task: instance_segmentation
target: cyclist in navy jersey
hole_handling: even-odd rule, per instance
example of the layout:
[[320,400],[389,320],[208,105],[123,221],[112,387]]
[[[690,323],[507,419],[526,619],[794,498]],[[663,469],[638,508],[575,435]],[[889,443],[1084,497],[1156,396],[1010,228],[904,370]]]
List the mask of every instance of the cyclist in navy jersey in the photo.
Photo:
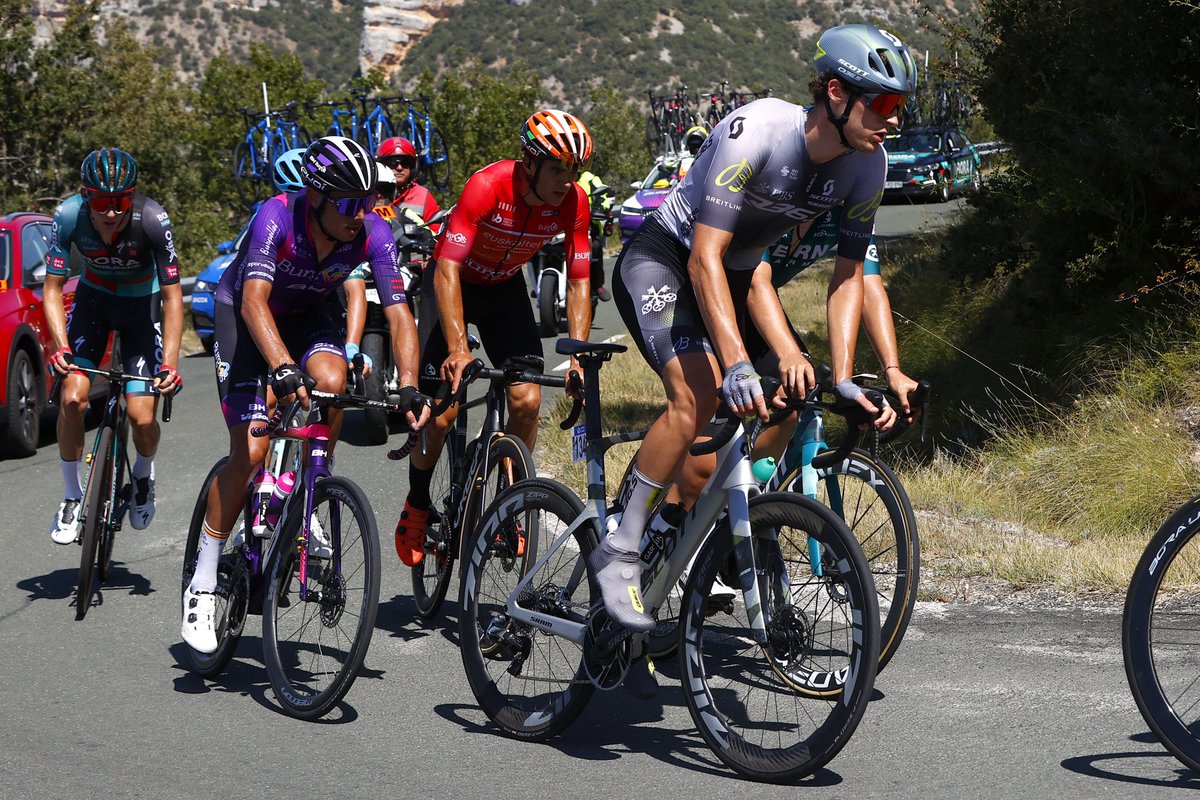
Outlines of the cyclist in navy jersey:
[[[641,567],[637,552],[648,516],[683,464],[687,449],[716,409],[718,387],[735,413],[767,418],[767,405],[744,341],[748,315],[771,336],[788,334],[777,295],[770,302],[748,305],[749,292],[764,249],[790,229],[843,205],[835,265],[827,302],[832,363],[838,394],[879,415],[875,425],[887,429],[895,420],[894,409],[876,409],[850,379],[863,304],[863,267],[886,174],[885,135],[898,124],[901,107],[916,87],[917,71],[908,49],[891,34],[865,25],[848,25],[826,31],[818,40],[812,111],[774,98],[756,100],[725,117],[704,142],[686,176],[626,244],[617,263],[614,294],[620,313],[643,355],[662,378],[668,408],[653,425],[637,455],[630,481],[623,488],[624,512],[617,530],[603,540],[591,561],[608,611],[618,622],[633,630],[648,631],[655,623],[639,596]],[[802,353],[780,367],[792,371],[791,391],[803,391],[813,384],[813,371]]]
[[[134,482],[130,514],[132,528],[146,529],[155,514],[154,458],[161,433],[155,419],[156,391],[169,395],[183,387],[176,368],[182,329],[183,306],[172,227],[167,213],[152,199],[136,191],[138,164],[128,152],[104,147],[89,154],[81,164],[81,192],[68,198],[56,210],[46,265],[44,305],[48,329],[57,348],[50,365],[64,377],[56,430],[66,492],[50,528],[51,539],[61,545],[76,541],[80,527],[79,511],[82,496],[80,470],[90,379],[85,373],[67,373],[72,362],[95,369],[103,358],[111,331],[120,337],[123,372],[145,376],[145,381],[125,384],[127,409],[136,456],[130,471]],[[64,310],[63,288],[69,273],[67,261],[73,246],[83,259],[83,269],[69,319]]]
[[[203,653],[214,652],[217,642],[213,627],[217,568],[221,549],[233,528],[254,470],[264,459],[268,440],[249,436],[250,425],[264,423],[269,400],[295,398],[307,406],[309,388],[341,393],[346,379],[346,363],[341,336],[329,314],[326,299],[360,263],[369,262],[378,282],[389,322],[393,324],[393,345],[399,366],[403,398],[415,398],[416,330],[405,296],[389,225],[369,211],[375,203],[376,162],[360,144],[343,137],[324,137],[308,147],[303,162],[304,191],[270,198],[256,214],[232,264],[224,273],[216,291],[214,351],[219,396],[230,435],[230,459],[212,484],[194,576],[184,593],[182,635],[189,646]],[[408,412],[408,424],[418,429],[429,415],[424,409],[419,417]]]

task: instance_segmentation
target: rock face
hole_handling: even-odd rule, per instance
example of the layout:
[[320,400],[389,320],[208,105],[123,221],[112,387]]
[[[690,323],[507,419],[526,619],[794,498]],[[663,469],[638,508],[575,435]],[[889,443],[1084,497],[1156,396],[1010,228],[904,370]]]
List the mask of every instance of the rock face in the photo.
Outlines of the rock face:
[[390,77],[400,66],[409,48],[437,22],[451,15],[456,7],[462,4],[463,0],[365,0],[363,14],[363,29],[359,60],[360,66],[364,71],[372,67],[379,68]]

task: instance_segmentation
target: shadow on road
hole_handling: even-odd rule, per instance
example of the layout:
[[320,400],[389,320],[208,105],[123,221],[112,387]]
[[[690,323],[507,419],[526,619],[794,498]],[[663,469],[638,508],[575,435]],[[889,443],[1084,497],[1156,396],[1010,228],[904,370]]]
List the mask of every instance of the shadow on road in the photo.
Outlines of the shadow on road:
[[[18,582],[15,587],[27,593],[27,601],[74,599],[79,572],[77,568],[63,568],[44,575],[28,577]],[[138,573],[131,572],[123,562],[113,560],[110,564],[106,579],[101,583],[97,581],[92,602],[93,606],[103,605],[103,592],[108,591],[114,592],[127,591],[132,596],[148,596],[154,592],[150,580]]]
[[1147,732],[1129,736],[1131,741],[1155,745],[1156,750],[1119,752],[1080,756],[1066,759],[1061,762],[1061,767],[1078,774],[1102,780],[1135,785],[1200,790],[1200,775],[1182,764],[1160,745],[1152,733]]
[[397,594],[390,601],[380,601],[377,616],[376,627],[393,637],[408,641],[424,638],[434,633],[438,633],[455,648],[459,647],[458,622],[460,607],[456,600],[446,599],[433,617],[429,619],[423,619],[418,615],[416,605],[409,594]]
[[[231,661],[220,674],[207,679],[192,671],[187,648],[182,642],[169,646],[168,650],[177,662],[173,668],[179,672],[174,678],[174,688],[177,693],[199,695],[215,691],[251,697],[263,707],[285,716],[282,708],[274,702],[266,669],[261,660],[262,644],[261,638],[243,636]],[[343,724],[355,721],[359,715],[355,708],[343,700],[331,713],[320,719],[314,720],[314,724]],[[363,667],[357,678],[379,678],[383,673]]]

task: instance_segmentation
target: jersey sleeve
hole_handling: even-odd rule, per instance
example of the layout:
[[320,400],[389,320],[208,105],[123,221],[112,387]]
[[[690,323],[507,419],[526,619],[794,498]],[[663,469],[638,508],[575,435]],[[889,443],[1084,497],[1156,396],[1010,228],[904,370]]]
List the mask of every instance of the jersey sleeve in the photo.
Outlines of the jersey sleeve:
[[82,198],[77,194],[62,202],[54,211],[49,246],[45,262],[47,275],[65,276],[69,274],[68,259],[75,227],[82,205]]
[[[708,141],[713,150],[697,205],[696,223],[731,232],[735,229],[744,201],[744,188],[766,165],[770,156],[770,140],[767,133],[770,118],[764,115],[732,115],[721,122]],[[695,170],[688,170],[688,176],[696,175]]]
[[467,183],[458,202],[455,206],[445,227],[437,254],[438,258],[463,263],[471,253],[480,223],[492,205],[493,195],[490,183],[482,173],[476,173]]
[[286,202],[276,197],[265,202],[251,220],[246,245],[245,257],[241,265],[241,278],[243,282],[254,279],[263,280],[273,284],[279,249],[284,240],[289,222]]
[[[381,304],[384,308],[406,302],[405,283],[399,268],[396,248],[390,225],[384,219],[368,217],[367,246],[367,262],[370,266]],[[360,265],[351,274],[355,272],[362,274]]]
[[845,202],[841,215],[837,254],[842,257],[857,261],[865,260],[868,248],[873,236],[875,215],[882,199],[887,166],[886,154],[881,147],[871,154],[874,160],[873,164],[861,170]]
[[142,226],[154,258],[160,286],[177,284],[179,280],[179,261],[175,245],[173,230],[169,216],[157,202],[147,198],[143,207]]
[[571,229],[566,231],[565,254],[567,261],[567,276],[569,281],[590,279],[590,266],[591,252],[589,236],[590,208],[583,188],[575,183],[575,207]]

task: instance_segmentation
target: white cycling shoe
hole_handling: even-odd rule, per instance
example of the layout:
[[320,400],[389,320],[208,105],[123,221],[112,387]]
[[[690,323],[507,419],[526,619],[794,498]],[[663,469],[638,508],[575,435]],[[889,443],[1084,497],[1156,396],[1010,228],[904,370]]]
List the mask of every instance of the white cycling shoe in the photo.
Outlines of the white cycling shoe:
[[81,499],[65,499],[60,504],[50,528],[50,537],[55,544],[65,545],[72,544],[77,540],[80,529],[80,519]]
[[182,638],[189,647],[203,654],[210,654],[216,651],[218,644],[215,631],[216,594],[209,592],[194,592],[190,586],[183,592],[182,611]]
[[333,555],[333,549],[330,539],[325,533],[315,512],[310,518],[308,553],[310,558],[321,559],[330,559]]
[[143,530],[147,528],[154,517],[156,509],[155,500],[155,479],[152,471],[150,477],[133,479],[131,487],[133,492],[133,496],[130,506],[130,523],[135,530]]

